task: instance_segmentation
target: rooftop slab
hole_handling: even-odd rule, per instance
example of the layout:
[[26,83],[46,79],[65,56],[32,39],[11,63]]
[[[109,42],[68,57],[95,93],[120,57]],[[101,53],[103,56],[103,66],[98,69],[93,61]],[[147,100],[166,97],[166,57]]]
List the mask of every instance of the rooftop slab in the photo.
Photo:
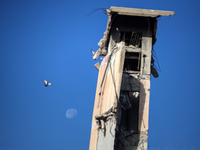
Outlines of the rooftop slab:
[[158,10],[142,9],[131,8],[119,7],[115,7],[111,6],[111,8],[107,10],[107,13],[108,15],[112,13],[116,13],[120,15],[138,16],[149,17],[155,17],[166,16],[175,15],[175,12],[171,11],[164,11]]

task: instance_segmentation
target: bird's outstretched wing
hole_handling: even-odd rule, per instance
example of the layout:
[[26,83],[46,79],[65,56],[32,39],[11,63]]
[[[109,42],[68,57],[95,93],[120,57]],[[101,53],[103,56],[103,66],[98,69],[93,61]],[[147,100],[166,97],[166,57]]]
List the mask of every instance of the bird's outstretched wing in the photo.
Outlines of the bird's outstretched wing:
[[52,86],[53,84],[52,83],[48,83],[48,85]]
[[49,83],[45,80],[42,81],[46,84]]

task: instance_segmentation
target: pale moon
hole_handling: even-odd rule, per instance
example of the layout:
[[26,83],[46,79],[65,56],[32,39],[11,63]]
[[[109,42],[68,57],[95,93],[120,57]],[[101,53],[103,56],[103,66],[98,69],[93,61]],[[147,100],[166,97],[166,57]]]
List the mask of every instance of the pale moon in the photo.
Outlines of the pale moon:
[[71,108],[67,110],[66,113],[66,117],[69,119],[71,119],[77,116],[78,112],[76,109],[72,108]]

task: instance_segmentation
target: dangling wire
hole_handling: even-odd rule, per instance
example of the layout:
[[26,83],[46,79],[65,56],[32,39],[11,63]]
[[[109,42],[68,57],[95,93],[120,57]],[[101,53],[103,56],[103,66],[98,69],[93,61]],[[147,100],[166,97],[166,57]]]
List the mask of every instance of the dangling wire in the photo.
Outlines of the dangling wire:
[[[155,51],[154,48],[152,48],[152,56],[153,58],[156,58],[154,59],[158,66],[158,68],[156,66],[155,63],[153,63],[154,68],[156,69],[157,71],[161,72],[161,68],[160,68],[159,61],[158,61],[158,58]],[[156,60],[155,59],[156,59]]]
[[[159,63],[158,58],[155,51],[153,45],[152,47],[152,54],[151,54],[154,61],[152,64],[153,66],[156,70],[157,71],[161,72],[161,69]],[[149,18],[147,18],[148,22],[148,34],[149,36],[150,28],[150,22]],[[155,62],[157,63],[158,67],[155,65]],[[157,21],[160,21],[158,19],[157,17]],[[155,60],[155,59],[156,59],[157,60]]]
[[108,14],[107,13],[106,9],[108,8],[97,8],[99,9],[94,9],[92,12],[85,16],[87,16],[87,17],[95,12],[99,10],[102,10],[104,14]]

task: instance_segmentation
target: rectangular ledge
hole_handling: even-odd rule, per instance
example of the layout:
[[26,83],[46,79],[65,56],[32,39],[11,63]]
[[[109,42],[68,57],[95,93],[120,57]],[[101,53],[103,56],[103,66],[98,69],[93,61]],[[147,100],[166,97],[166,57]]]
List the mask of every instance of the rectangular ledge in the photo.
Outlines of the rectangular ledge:
[[110,14],[112,12],[120,14],[118,15],[123,15],[138,16],[149,17],[153,17],[166,16],[175,15],[175,12],[171,11],[164,11],[158,10],[142,9],[131,8],[119,7],[112,7],[106,11],[108,12],[106,13]]

